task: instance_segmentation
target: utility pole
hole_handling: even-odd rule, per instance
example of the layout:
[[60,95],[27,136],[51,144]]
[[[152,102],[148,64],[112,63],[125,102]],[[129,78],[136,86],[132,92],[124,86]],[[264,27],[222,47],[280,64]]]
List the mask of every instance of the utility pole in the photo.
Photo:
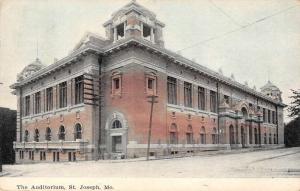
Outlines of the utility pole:
[[[2,115],[0,112],[0,172],[2,172],[2,145],[3,145],[2,141],[3,127],[3,122]],[[4,84],[0,82],[0,85]]]
[[151,104],[150,119],[149,124],[148,139],[147,155],[147,162],[149,159],[150,143],[151,137],[152,120],[153,112],[153,107],[154,103],[158,103],[158,101],[154,100],[159,96],[152,95],[147,97],[151,99],[147,102],[150,102]]

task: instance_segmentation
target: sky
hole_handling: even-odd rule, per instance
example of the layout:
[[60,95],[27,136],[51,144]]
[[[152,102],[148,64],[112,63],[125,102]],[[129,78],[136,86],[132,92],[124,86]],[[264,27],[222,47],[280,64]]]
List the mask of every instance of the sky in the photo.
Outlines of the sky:
[[[155,13],[160,21],[166,24],[164,32],[165,47],[195,61],[200,64],[217,71],[221,68],[225,77],[234,74],[236,80],[242,83],[247,81],[250,87],[256,86],[258,90],[269,80],[281,89],[284,103],[290,104],[291,89],[300,89],[300,0],[185,0],[137,0],[137,2]],[[9,86],[15,82],[17,74],[21,72],[24,67],[39,57],[43,64],[48,65],[52,64],[55,58],[60,59],[66,57],[87,31],[93,32],[105,37],[105,31],[102,24],[110,18],[111,14],[131,1],[129,0],[49,0],[0,0],[0,83],[0,107],[7,107],[16,110],[16,96],[12,95]],[[286,122],[291,119],[285,117]]]

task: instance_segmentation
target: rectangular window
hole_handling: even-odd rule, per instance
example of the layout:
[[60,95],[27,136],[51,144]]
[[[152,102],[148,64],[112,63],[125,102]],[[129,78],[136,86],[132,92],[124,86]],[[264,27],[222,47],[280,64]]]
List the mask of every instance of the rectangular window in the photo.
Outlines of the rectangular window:
[[115,78],[114,80],[113,78],[114,87],[117,91],[120,87],[120,79],[119,78]]
[[269,109],[268,112],[268,123],[271,123],[271,113]]
[[276,124],[275,113],[275,111],[272,111],[272,123],[275,124]]
[[59,84],[59,107],[62,108],[66,107],[67,105],[67,82],[63,82]]
[[217,105],[216,101],[217,102],[216,92],[212,91],[210,91],[210,104],[211,112],[212,112],[216,113]]
[[26,96],[25,99],[25,116],[31,115],[30,114],[30,96]]
[[41,94],[42,93],[39,92],[35,93],[35,110],[34,108],[35,114],[37,114],[41,112]]
[[184,82],[184,106],[187,107],[192,107],[192,84],[187,82]]
[[168,76],[167,79],[167,87],[168,99],[168,103],[171,104],[175,104],[176,106],[177,102],[177,87],[176,78],[173,78]]
[[120,95],[121,93],[122,83],[121,79],[121,75],[119,74],[114,74],[111,79],[112,79],[112,89],[111,93],[114,95]]
[[53,88],[51,87],[49,88],[47,88],[46,91],[46,111],[51,111],[53,108]]
[[193,137],[192,133],[186,133],[187,144],[193,144]]
[[198,87],[198,109],[203,110],[205,110],[205,89],[202,87]]
[[148,84],[147,82],[148,89],[153,90],[154,86],[154,79],[148,78]]
[[83,76],[78,76],[80,77],[75,78],[75,104],[78,104],[83,103],[83,97],[84,89],[83,80]]

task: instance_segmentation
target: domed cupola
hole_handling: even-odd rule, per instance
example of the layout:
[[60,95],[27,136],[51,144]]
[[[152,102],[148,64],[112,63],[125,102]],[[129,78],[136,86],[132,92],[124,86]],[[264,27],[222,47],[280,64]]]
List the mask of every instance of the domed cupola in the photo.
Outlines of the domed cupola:
[[282,95],[282,93],[279,88],[272,83],[273,82],[268,81],[267,84],[260,88],[262,93],[266,95],[275,100],[282,102],[281,93]]
[[20,74],[17,75],[17,81],[21,81],[27,78],[44,67],[45,67],[37,57],[36,60],[25,67]]

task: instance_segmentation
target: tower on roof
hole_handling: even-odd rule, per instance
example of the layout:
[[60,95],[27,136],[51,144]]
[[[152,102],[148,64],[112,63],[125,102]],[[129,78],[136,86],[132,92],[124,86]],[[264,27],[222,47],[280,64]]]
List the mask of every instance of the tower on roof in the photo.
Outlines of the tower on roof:
[[262,87],[260,88],[262,93],[266,95],[275,100],[282,102],[281,93],[282,95],[282,93],[278,87],[273,84],[269,79],[267,83],[268,84],[266,84]]
[[156,15],[152,12],[139,4],[134,0],[129,3],[114,13],[113,13],[111,17],[108,21],[103,24],[106,30],[106,34],[107,38],[113,42],[116,42],[125,38],[134,37],[145,40],[152,43],[162,47],[164,46],[163,33],[162,29],[165,25],[163,23],[156,19]]

